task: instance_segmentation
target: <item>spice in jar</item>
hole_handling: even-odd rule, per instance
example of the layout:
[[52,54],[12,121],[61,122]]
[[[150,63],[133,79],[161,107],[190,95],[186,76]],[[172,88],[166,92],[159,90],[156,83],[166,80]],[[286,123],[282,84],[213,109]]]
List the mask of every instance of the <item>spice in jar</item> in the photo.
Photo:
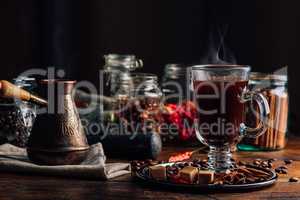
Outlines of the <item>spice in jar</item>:
[[[37,106],[31,103],[22,101],[17,99],[8,99],[0,98],[0,143],[9,143],[21,147],[26,147],[27,141],[29,137],[36,115],[36,108]],[[34,78],[24,77],[19,77],[15,79],[14,78],[13,83],[19,87],[31,91],[36,87],[36,82]]]
[[162,85],[162,89],[164,94],[164,108],[162,112],[164,123],[168,124],[168,127],[176,127],[177,132],[173,131],[163,135],[163,141],[166,143],[175,144],[178,142],[182,143],[183,142],[188,145],[195,144],[199,145],[198,141],[195,136],[195,132],[194,123],[197,117],[196,112],[196,105],[191,101],[193,92],[191,91],[190,82],[190,77],[189,68],[182,64],[167,64],[165,67]]
[[[250,80],[249,84],[251,90],[256,91],[260,91],[267,98],[270,108],[270,112],[268,122],[268,127],[265,133],[259,137],[255,139],[248,138],[244,138],[242,142],[237,146],[241,150],[275,150],[282,149],[286,146],[287,138],[288,108],[287,78],[287,75],[269,75],[258,73],[252,73],[250,76]],[[254,108],[247,111],[246,120],[248,124],[254,127],[258,125],[258,121],[255,115],[260,112],[258,107],[254,107]]]
[[140,73],[130,74],[131,80],[131,86],[128,79],[125,84],[119,85],[122,87],[126,86],[128,89],[120,89],[116,96],[116,115],[119,121],[132,133],[144,131],[152,131],[159,132],[160,123],[161,121],[160,106],[162,94],[160,89],[158,86],[158,77],[152,74]]
[[[176,104],[166,104],[162,113],[163,119],[165,123],[169,124],[169,126],[174,125],[174,127],[176,127],[179,140],[183,141],[187,141],[196,140],[196,137],[194,123],[197,117],[196,107],[194,103],[191,101],[185,101],[178,105]],[[162,138],[166,140],[173,136],[174,135],[169,133],[169,137],[167,138]]]

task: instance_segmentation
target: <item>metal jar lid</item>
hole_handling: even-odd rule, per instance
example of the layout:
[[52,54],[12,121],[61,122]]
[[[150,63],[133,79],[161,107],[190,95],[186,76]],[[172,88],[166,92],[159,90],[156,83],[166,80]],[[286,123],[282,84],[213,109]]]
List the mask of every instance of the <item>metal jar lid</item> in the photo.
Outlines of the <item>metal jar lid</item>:
[[269,74],[257,72],[252,72],[250,75],[250,83],[253,84],[264,84],[269,83],[267,84],[282,86],[287,84],[288,80],[288,79],[287,75],[277,74]]
[[143,68],[143,64],[142,60],[138,59],[137,59],[135,55],[127,55],[111,54],[107,54],[109,55],[104,55],[105,63],[104,69],[112,70],[110,69],[120,70],[124,69],[129,71],[133,71],[139,68]]

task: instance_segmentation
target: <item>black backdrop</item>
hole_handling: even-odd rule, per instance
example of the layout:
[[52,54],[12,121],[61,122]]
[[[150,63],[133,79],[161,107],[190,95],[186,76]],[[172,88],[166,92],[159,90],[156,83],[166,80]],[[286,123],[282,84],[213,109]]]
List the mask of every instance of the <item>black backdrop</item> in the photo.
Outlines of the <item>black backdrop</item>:
[[103,64],[102,55],[109,53],[132,53],[143,59],[145,63],[144,71],[162,74],[163,66],[167,63],[181,62],[186,64],[214,61],[216,50],[220,43],[219,33],[225,34],[225,61],[251,65],[255,71],[271,72],[284,65],[289,65],[289,90],[291,97],[291,119],[293,126],[300,120],[299,107],[296,103],[300,98],[297,92],[297,83],[299,58],[298,50],[300,30],[299,25],[300,14],[299,9],[300,1],[295,0],[177,0],[36,0],[1,0],[0,17],[1,29],[0,33],[1,79],[10,79],[26,69],[33,67],[59,66],[65,68],[69,77],[80,80],[88,80],[98,83],[98,70]]

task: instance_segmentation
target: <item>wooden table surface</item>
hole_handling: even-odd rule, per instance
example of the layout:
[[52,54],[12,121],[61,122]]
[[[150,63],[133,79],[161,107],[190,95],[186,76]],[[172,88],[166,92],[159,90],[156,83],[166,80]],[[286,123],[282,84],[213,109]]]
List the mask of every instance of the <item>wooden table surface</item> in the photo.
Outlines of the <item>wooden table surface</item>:
[[[237,160],[252,160],[255,158],[277,158],[280,166],[283,159],[291,159],[295,161],[289,167],[289,175],[280,175],[277,183],[273,186],[262,190],[254,191],[249,191],[242,193],[192,193],[185,191],[174,191],[157,188],[149,187],[133,181],[129,175],[124,176],[111,180],[105,182],[92,180],[87,180],[69,179],[54,177],[35,176],[0,173],[0,200],[42,200],[46,199],[53,200],[63,200],[72,199],[76,200],[117,199],[127,199],[131,200],[136,199],[189,199],[226,199],[230,200],[239,199],[285,199],[300,199],[300,182],[296,183],[291,183],[287,180],[293,176],[300,177],[300,138],[289,139],[288,147],[283,151],[265,152],[238,152],[234,155]],[[176,151],[185,151],[189,148],[180,149],[176,148],[166,147],[161,155],[161,159],[167,158]],[[198,154],[197,157],[204,157],[204,154]]]

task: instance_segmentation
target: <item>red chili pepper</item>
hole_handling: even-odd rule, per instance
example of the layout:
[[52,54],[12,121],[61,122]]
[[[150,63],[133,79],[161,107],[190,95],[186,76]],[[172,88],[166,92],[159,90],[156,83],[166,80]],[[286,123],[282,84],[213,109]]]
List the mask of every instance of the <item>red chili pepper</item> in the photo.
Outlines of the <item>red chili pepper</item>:
[[190,157],[191,159],[191,157],[194,152],[192,151],[188,152],[186,152],[182,153],[172,156],[169,158],[169,162],[178,162],[189,159]]

